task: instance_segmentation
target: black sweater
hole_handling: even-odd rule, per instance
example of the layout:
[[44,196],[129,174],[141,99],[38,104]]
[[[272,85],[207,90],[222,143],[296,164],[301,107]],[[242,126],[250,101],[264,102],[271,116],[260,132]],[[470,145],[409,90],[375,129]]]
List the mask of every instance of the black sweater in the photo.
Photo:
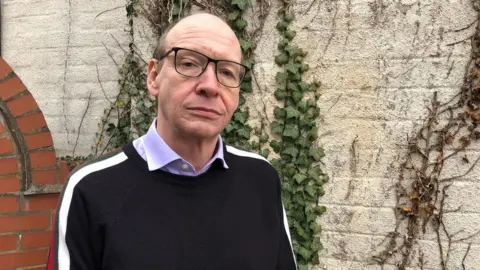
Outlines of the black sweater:
[[225,146],[225,160],[230,168],[224,169],[219,162],[214,162],[208,171],[196,177],[176,175],[160,170],[150,172],[145,162],[130,143],[120,150],[93,161],[72,172],[62,194],[56,220],[55,237],[50,254],[49,269],[149,270],[188,270],[213,269],[223,270],[236,269],[243,270],[296,269],[288,229],[281,200],[279,176],[270,164],[258,155]]

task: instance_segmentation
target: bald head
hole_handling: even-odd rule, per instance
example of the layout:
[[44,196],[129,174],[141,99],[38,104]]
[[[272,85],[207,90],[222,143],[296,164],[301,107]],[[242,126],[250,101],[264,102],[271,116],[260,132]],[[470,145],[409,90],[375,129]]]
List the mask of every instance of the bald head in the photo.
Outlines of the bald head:
[[[154,58],[159,59],[170,47],[185,47],[191,49],[198,49],[189,47],[190,46],[199,47],[207,53],[215,53],[215,50],[228,50],[235,53],[240,57],[234,61],[241,61],[242,57],[242,54],[239,42],[234,32],[226,22],[220,18],[211,14],[205,13],[199,13],[185,17],[173,24],[164,31],[158,42],[157,48],[154,53]],[[211,57],[215,57],[214,55],[210,55]]]

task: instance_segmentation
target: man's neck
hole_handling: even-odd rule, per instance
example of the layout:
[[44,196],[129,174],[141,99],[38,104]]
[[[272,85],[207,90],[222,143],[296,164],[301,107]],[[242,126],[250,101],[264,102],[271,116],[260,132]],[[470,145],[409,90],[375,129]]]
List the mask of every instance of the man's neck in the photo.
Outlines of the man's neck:
[[176,153],[183,159],[187,161],[194,166],[195,170],[198,171],[202,169],[209,161],[215,153],[218,142],[218,136],[214,138],[204,139],[195,138],[183,136],[175,135],[164,132],[163,133],[157,124],[157,131],[159,135],[172,150]]

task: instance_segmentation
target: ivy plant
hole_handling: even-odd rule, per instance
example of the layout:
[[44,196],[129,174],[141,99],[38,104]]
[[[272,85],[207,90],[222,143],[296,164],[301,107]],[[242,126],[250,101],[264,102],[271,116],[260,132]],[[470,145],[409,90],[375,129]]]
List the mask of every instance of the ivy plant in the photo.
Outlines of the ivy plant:
[[[249,111],[247,106],[245,106],[245,94],[252,92],[252,80],[250,76],[246,76],[240,87],[239,106],[231,120],[222,133],[222,137],[228,145],[230,144],[243,149],[253,149],[251,141],[250,143],[252,128],[248,125],[249,115]],[[253,46],[252,41],[248,39],[248,33],[246,30],[248,23],[242,16],[248,5],[248,0],[231,0],[230,5],[231,11],[228,13],[227,18],[239,41],[244,58],[244,64],[251,69],[253,64],[252,52]]]
[[289,218],[294,248],[298,263],[299,269],[307,269],[308,264],[319,264],[318,252],[323,248],[319,236],[321,229],[317,218],[326,211],[326,207],[318,205],[318,198],[324,194],[323,184],[327,182],[329,176],[323,172],[320,164],[324,154],[324,150],[314,144],[318,135],[316,120],[320,114],[320,110],[317,104],[319,97],[318,89],[320,84],[316,82],[308,83],[303,80],[302,75],[310,68],[303,62],[307,53],[293,43],[296,32],[290,29],[290,24],[294,19],[294,15],[290,8],[288,1],[284,1],[284,6],[278,11],[279,21],[276,27],[281,36],[278,45],[279,52],[275,58],[275,63],[283,69],[275,75],[276,89],[273,94],[281,106],[276,106],[273,111],[275,120],[270,123],[271,132],[276,136],[277,140],[270,140],[270,146],[279,157],[271,161],[273,165],[279,172],[281,177],[283,201]]

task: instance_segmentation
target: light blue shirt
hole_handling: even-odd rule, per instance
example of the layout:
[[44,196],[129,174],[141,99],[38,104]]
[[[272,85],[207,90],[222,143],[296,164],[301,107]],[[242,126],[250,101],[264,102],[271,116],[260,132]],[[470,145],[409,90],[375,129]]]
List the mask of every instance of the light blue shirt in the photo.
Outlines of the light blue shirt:
[[152,171],[160,169],[178,175],[197,176],[207,171],[213,162],[217,159],[221,160],[224,168],[227,169],[228,167],[224,159],[224,150],[221,136],[219,135],[215,154],[201,170],[197,171],[195,169],[189,162],[183,159],[174,151],[167,144],[159,135],[156,128],[157,119],[155,119],[146,134],[133,141],[133,146],[141,157],[147,162],[149,170]]

